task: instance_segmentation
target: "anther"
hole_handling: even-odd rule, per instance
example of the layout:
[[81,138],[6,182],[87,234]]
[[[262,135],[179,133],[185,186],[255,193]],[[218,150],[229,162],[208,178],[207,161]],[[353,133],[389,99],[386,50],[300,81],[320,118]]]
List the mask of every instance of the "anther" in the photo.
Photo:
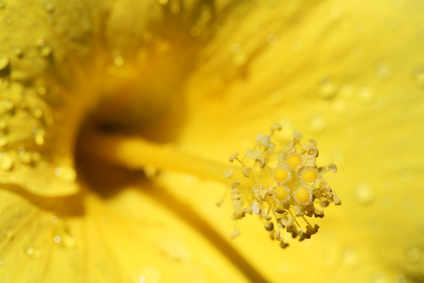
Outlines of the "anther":
[[[326,182],[322,175],[329,171],[336,172],[337,168],[334,164],[330,164],[326,167],[318,167],[316,159],[319,152],[315,141],[311,139],[309,145],[301,147],[300,142],[302,134],[294,129],[292,141],[285,145],[274,143],[271,137],[275,131],[281,130],[281,125],[272,125],[270,135],[257,134],[255,147],[247,150],[246,155],[242,157],[243,163],[238,157],[238,153],[231,155],[230,161],[238,160],[242,166],[239,171],[235,168],[224,175],[233,178],[242,178],[232,183],[231,197],[234,210],[232,216],[234,220],[242,219],[248,214],[256,214],[262,219],[265,229],[269,231],[271,238],[279,241],[281,246],[286,247],[287,245],[283,240],[281,233],[285,232],[300,240],[308,239],[317,232],[318,226],[308,222],[305,217],[315,217],[320,218],[324,216],[324,211],[314,206],[320,203],[322,207],[329,205],[330,201],[339,206],[341,201]],[[299,216],[304,219],[301,226],[298,220]]]
[[264,168],[266,163],[264,157],[260,156],[257,156],[255,160],[255,162],[259,163],[260,168],[262,169]]
[[242,174],[246,177],[250,177],[249,171],[250,173],[251,169],[250,167],[244,167],[242,170]]
[[236,159],[239,154],[240,153],[236,152],[234,153],[229,157],[229,161],[232,162]]

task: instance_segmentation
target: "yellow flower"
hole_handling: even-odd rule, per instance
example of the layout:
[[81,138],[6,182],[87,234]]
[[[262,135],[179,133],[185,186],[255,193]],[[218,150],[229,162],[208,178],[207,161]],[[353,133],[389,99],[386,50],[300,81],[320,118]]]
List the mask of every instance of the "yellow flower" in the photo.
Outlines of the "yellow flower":
[[[424,278],[424,212],[423,208],[424,136],[424,37],[423,2],[418,0],[334,1],[178,1],[174,0],[130,1],[0,0],[0,218],[0,282],[262,282],[422,282]],[[233,240],[229,237],[234,224],[230,216],[233,210],[228,199],[219,209],[215,205],[228,187],[220,181],[222,166],[234,151],[245,151],[252,146],[256,133],[267,134],[267,130],[275,121],[284,127],[276,140],[288,143],[295,128],[319,143],[318,165],[336,162],[340,172],[324,176],[344,202],[340,207],[328,206],[323,219],[317,219],[321,230],[310,239],[300,242],[291,241],[289,249],[281,249],[271,240],[258,219],[250,215],[236,224],[241,236]]]

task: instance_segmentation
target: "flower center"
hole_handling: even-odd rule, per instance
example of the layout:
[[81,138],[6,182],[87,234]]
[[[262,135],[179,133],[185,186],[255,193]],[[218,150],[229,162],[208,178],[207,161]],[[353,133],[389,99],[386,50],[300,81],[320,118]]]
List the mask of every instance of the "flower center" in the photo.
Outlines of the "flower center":
[[[293,140],[284,146],[280,143],[272,141],[274,132],[282,128],[278,125],[274,125],[271,129],[271,135],[258,135],[255,146],[247,151],[246,155],[242,157],[236,152],[228,159],[233,163],[238,162],[239,166],[234,165],[230,167],[225,165],[208,161],[182,151],[171,145],[162,145],[135,137],[95,133],[86,134],[80,144],[80,149],[85,154],[107,163],[130,169],[144,169],[148,167],[163,170],[179,171],[207,179],[211,179],[230,184],[229,189],[234,210],[232,216],[236,223],[248,214],[257,213],[263,221],[265,229],[271,233],[271,237],[280,242],[280,246],[284,248],[288,245],[282,238],[282,229],[301,241],[316,233],[319,225],[311,225],[305,217],[324,217],[323,210],[315,207],[315,202],[325,208],[331,201],[337,205],[341,203],[339,198],[323,178],[323,174],[329,171],[337,172],[334,164],[330,164],[326,167],[317,167],[316,162],[318,151],[315,141],[311,140],[310,145],[300,146],[302,135],[297,131],[293,131]],[[240,234],[236,227],[231,234],[235,237]],[[217,202],[218,207],[223,203],[223,199]]]

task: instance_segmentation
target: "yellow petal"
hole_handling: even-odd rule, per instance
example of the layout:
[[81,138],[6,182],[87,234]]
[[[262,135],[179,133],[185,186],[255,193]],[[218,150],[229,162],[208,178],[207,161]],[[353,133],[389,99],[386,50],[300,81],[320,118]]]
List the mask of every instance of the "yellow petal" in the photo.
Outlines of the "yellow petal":
[[[82,119],[88,110],[98,98],[92,91],[84,71],[83,59],[91,55],[89,31],[84,28],[84,17],[77,12],[83,7],[82,3],[68,2],[56,6],[53,2],[45,1],[8,1],[2,4],[2,21],[0,31],[0,100],[0,182],[9,184],[9,188],[19,185],[32,193],[49,196],[57,196],[74,194],[79,190],[75,183],[76,175],[73,158],[75,138]],[[73,29],[68,28],[72,25]]]
[[[188,87],[188,111],[191,117],[183,129],[179,142],[186,149],[210,159],[222,160],[235,151],[249,147],[248,138],[264,131],[273,122],[280,121],[288,134],[294,128],[302,130],[304,136],[318,139],[321,163],[334,162],[339,165],[339,172],[327,180],[344,201],[340,208],[329,208],[325,218],[320,222],[321,229],[315,238],[303,244],[293,243],[288,250],[276,251],[264,231],[257,231],[257,218],[240,225],[241,236],[233,242],[243,254],[276,282],[283,278],[288,281],[342,282],[403,282],[404,278],[418,282],[423,278],[422,234],[423,202],[421,173],[424,169],[422,141],[424,116],[424,98],[422,94],[422,59],[420,50],[424,43],[422,35],[422,5],[412,1],[361,3],[330,1],[315,4],[299,1],[272,5],[246,5],[238,9],[243,15],[237,22],[227,21],[210,50],[211,54],[193,76]],[[192,199],[200,214],[211,214],[204,208],[209,199],[220,199],[219,192],[209,192],[206,188],[192,196],[186,193],[183,198]],[[231,232],[231,221],[222,222],[225,213],[215,212],[210,221],[222,234]],[[231,63],[235,56],[245,53],[246,59],[242,68]],[[199,180],[175,187],[205,188],[205,184]],[[165,183],[175,183],[175,175],[164,177]],[[237,43],[237,52],[231,49]]]
[[[248,264],[239,261],[238,265],[245,270],[235,269],[227,257],[227,252],[237,260],[237,253],[206,225],[199,226],[201,219],[193,215],[187,217],[192,220],[187,222],[180,218],[181,211],[175,214],[176,207],[190,214],[190,209],[185,209],[170,199],[163,201],[166,196],[160,193],[161,189],[153,186],[138,176],[97,166],[98,171],[91,171],[90,187],[101,190],[100,196],[87,189],[87,185],[82,182],[83,193],[74,197],[46,199],[42,197],[29,200],[4,190],[0,191],[1,204],[0,233],[0,279],[7,282],[95,282],[99,280],[108,282],[247,282],[245,271]],[[215,245],[220,243],[226,252],[220,252]],[[104,176],[105,172],[114,178],[105,180]],[[206,238],[202,232],[210,231]],[[251,276],[261,277],[253,272]],[[123,182],[128,185],[123,188]]]

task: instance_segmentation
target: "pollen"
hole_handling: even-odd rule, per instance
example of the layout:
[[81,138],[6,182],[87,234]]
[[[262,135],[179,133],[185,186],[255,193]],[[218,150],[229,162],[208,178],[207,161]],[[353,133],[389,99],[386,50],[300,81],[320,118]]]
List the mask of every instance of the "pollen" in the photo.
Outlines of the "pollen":
[[[264,229],[270,233],[271,239],[278,241],[281,248],[287,247],[291,238],[301,241],[308,239],[318,231],[319,226],[307,220],[307,217],[323,218],[324,211],[316,206],[326,207],[331,203],[340,205],[341,201],[322,176],[329,171],[336,173],[338,168],[333,164],[322,166],[317,166],[318,151],[317,142],[309,139],[309,144],[301,145],[302,135],[299,131],[293,130],[293,140],[285,143],[282,137],[277,136],[282,127],[274,124],[269,135],[257,134],[255,145],[247,150],[245,155],[237,153],[230,156],[231,168],[225,176],[230,184],[229,189],[234,210],[232,217],[236,223],[249,215],[256,215],[262,219]],[[240,235],[233,233],[232,237]],[[235,227],[235,231],[240,231]]]

